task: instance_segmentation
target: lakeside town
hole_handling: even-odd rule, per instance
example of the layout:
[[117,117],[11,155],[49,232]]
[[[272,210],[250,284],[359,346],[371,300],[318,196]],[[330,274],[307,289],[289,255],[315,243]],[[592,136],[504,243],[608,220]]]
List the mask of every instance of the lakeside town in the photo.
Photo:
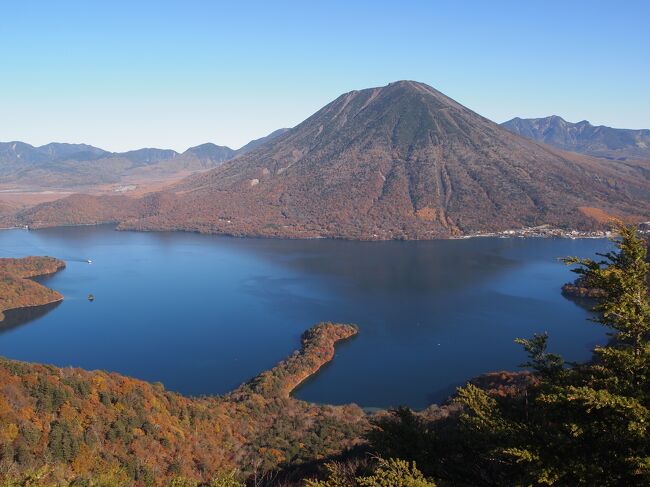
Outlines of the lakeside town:
[[[454,239],[465,239],[479,237],[491,237],[508,238],[512,237],[529,238],[565,238],[576,239],[599,238],[610,238],[615,234],[609,230],[594,230],[590,231],[570,230],[553,227],[550,225],[541,225],[533,227],[526,227],[493,232],[481,231],[466,235],[450,237]],[[650,222],[638,223],[638,231],[642,234],[650,234]]]

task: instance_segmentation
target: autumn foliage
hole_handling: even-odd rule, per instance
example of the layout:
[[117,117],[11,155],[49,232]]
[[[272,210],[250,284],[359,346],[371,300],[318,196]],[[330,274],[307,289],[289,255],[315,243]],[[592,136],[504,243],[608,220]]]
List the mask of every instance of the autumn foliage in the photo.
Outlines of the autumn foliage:
[[280,467],[328,457],[358,443],[367,426],[366,416],[358,406],[320,406],[293,399],[288,395],[295,386],[333,357],[334,343],[357,333],[353,326],[324,323],[314,327],[304,335],[302,349],[283,362],[223,397],[188,398],[165,390],[161,384],[152,384],[112,373],[25,363],[4,359],[0,359],[0,477],[20,479],[36,474],[41,482],[78,481],[107,477],[118,485],[166,485],[174,479],[182,478],[206,482],[225,472],[234,472],[239,480]]
[[0,258],[0,323],[4,318],[3,312],[12,309],[43,305],[62,300],[64,296],[32,280],[30,278],[53,273],[65,267],[65,262],[51,257],[35,257],[31,256],[20,259]]

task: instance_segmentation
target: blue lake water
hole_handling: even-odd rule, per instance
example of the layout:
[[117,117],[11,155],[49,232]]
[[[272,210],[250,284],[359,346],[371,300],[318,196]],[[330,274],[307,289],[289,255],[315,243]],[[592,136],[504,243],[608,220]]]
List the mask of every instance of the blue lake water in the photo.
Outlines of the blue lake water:
[[[512,340],[548,330],[552,349],[571,360],[587,360],[594,345],[605,340],[605,330],[587,320],[590,313],[560,295],[560,286],[575,276],[556,258],[568,255],[589,256],[612,247],[606,240],[520,239],[483,238],[464,240],[419,242],[358,242],[327,240],[242,239],[182,233],[118,232],[107,226],[27,230],[0,230],[0,256],[50,255],[67,260],[67,269],[40,281],[64,294],[64,302],[45,313],[14,313],[0,329],[0,355],[22,360],[113,371],[143,379],[163,382],[168,389],[192,395],[225,393],[298,349],[300,333],[319,321],[351,322],[360,325],[360,335],[338,347],[335,360],[296,392],[298,399],[339,404],[351,402],[376,408],[404,404],[419,408],[447,397],[454,387],[483,372],[516,368],[526,357]],[[90,292],[97,298],[93,303],[85,299]]]

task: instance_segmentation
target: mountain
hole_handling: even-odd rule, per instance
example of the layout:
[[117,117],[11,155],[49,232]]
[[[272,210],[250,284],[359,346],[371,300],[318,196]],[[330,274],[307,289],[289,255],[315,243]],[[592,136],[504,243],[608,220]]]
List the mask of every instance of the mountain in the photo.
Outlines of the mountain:
[[426,238],[545,224],[585,229],[596,223],[585,215],[584,208],[594,208],[620,216],[650,215],[650,182],[640,170],[596,159],[564,153],[514,135],[425,84],[403,80],[384,87],[347,92],[297,126],[268,143],[213,170],[186,179],[175,188],[177,202],[167,211],[123,224],[129,228],[152,229],[180,229],[241,234],[311,237],[322,236],[356,238]]
[[238,152],[226,146],[219,146],[212,143],[206,143],[201,145],[189,148],[183,155],[192,155],[200,159],[221,162],[233,158]]
[[115,153],[85,144],[52,143],[38,147],[17,141],[0,144],[0,185],[29,189],[86,188],[99,185],[140,183],[145,184],[149,181],[160,179],[178,179],[191,173],[216,167],[223,162],[260,146],[289,129],[280,129],[265,137],[251,141],[239,150],[208,143],[192,147],[181,153],[169,149],[145,148],[119,153]]
[[[393,239],[434,238],[547,224],[566,228],[587,229],[599,228],[609,215],[650,220],[650,179],[646,168],[564,152],[520,137],[479,115],[425,84],[403,80],[384,87],[345,93],[303,122],[268,142],[209,171],[190,176],[144,205],[134,199],[127,211],[121,202],[118,217],[122,228],[146,230],[182,230],[239,235],[298,237],[341,237],[355,239]],[[75,223],[105,221],[107,210],[102,208],[103,220],[86,214],[81,221],[74,200],[61,200],[55,212],[50,204],[41,205],[20,214],[21,222],[39,225],[67,224],[74,215]],[[128,213],[137,217],[123,219]]]
[[39,188],[47,189],[59,187],[75,187],[117,182],[130,170],[140,167],[155,164],[175,158],[180,155],[173,150],[150,149],[142,149],[121,153],[112,153],[99,148],[84,144],[52,143],[38,147],[21,142],[0,143],[0,184],[16,187]]
[[25,143],[17,141],[4,143],[0,142],[0,167],[10,163],[38,164],[55,161],[68,160],[84,161],[89,160],[93,160],[105,156],[110,155],[110,153],[99,148],[84,144],[50,143],[39,147],[35,147]]
[[281,128],[268,135],[251,141],[236,151],[237,155],[245,154],[276,138],[281,135],[290,130],[289,128]]
[[108,155],[109,153],[102,149],[85,144],[51,143],[50,143],[35,149],[39,152],[46,155],[51,159],[56,161],[69,159],[81,161],[86,160],[93,160]]
[[650,160],[650,130],[646,129],[638,130],[612,128],[605,126],[593,126],[586,120],[576,123],[567,122],[557,115],[542,118],[524,119],[517,117],[500,125],[514,133],[552,146],[561,149],[595,156],[621,160],[632,159]]
[[137,165],[145,165],[152,164],[174,158],[179,155],[176,151],[167,149],[147,148],[143,148],[122,153],[117,155],[129,160]]

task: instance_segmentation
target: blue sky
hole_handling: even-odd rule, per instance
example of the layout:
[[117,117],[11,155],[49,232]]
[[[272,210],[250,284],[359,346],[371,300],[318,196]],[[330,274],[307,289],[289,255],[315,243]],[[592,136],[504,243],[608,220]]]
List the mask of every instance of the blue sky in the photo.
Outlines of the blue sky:
[[37,145],[52,141],[88,143],[114,151],[145,147],[181,149],[208,141],[235,147],[280,127],[293,126],[342,93],[408,78],[425,82],[485,116],[499,122],[517,116],[528,117],[558,114],[569,120],[629,128],[650,128],[650,1],[519,0],[451,1],[206,1],[24,1],[3,1],[0,16],[0,141],[21,140]]

